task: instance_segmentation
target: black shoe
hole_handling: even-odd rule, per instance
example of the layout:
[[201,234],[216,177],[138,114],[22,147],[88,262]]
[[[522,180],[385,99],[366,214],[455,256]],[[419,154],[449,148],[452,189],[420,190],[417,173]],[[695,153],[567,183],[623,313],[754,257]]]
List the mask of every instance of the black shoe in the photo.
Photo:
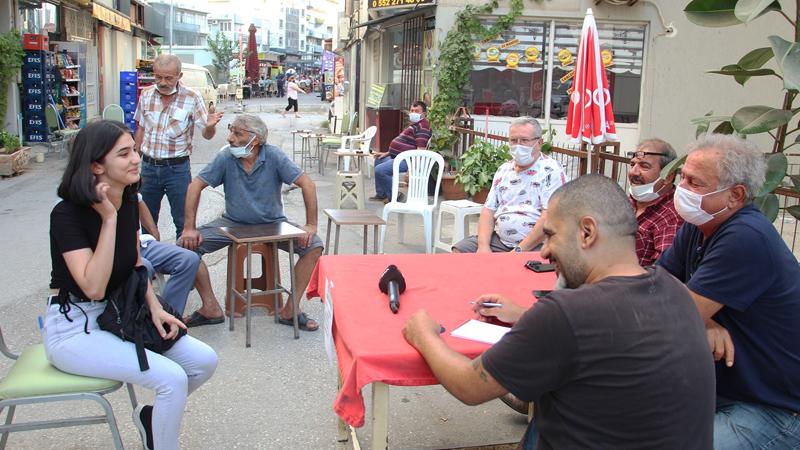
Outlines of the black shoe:
[[374,201],[383,201],[388,199],[385,197],[380,196],[376,195],[376,196],[369,197],[369,200]]
[[142,439],[144,449],[151,450],[154,448],[153,442],[152,423],[152,406],[140,404],[133,410],[133,419]]

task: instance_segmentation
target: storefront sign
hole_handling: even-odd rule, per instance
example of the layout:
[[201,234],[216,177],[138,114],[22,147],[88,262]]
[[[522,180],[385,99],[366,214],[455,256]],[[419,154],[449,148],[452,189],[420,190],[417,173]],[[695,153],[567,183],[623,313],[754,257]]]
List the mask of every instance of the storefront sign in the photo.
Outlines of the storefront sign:
[[486,44],[493,41],[501,38],[501,34],[497,34],[497,35],[490,37],[481,41],[481,44]]
[[570,71],[560,78],[560,82],[563,84],[565,83],[574,77],[576,71],[572,70]]
[[518,66],[519,61],[520,57],[517,53],[509,53],[506,57],[506,64],[507,68],[512,69],[516,69]]
[[480,57],[482,52],[482,48],[478,45],[477,44],[473,46],[473,51],[474,59],[476,60],[480,60]]
[[572,64],[573,62],[573,56],[570,50],[566,49],[562,49],[558,52],[557,57],[561,63],[562,66],[567,66]]
[[92,40],[92,31],[93,29],[92,18],[88,13],[64,7],[64,23],[67,41],[88,42]]
[[322,60],[323,87],[325,94],[325,99],[328,101],[332,101],[334,96],[334,79],[335,57],[336,55],[332,52],[325,50],[323,51]]
[[500,53],[499,49],[497,47],[493,46],[489,48],[488,48],[486,52],[487,56],[487,60],[490,62],[495,62],[499,61]]
[[385,90],[385,85],[376,84],[372,84],[370,88],[369,94],[367,99],[366,106],[370,108],[377,108],[381,105]]
[[601,56],[603,64],[604,67],[608,67],[613,65],[614,64],[613,59],[613,54],[611,50],[605,49],[601,51]]
[[529,62],[536,63],[538,60],[540,52],[539,51],[537,47],[535,47],[531,46],[531,47],[526,48],[525,53],[526,61]]
[[411,7],[419,5],[435,4],[435,0],[369,0],[368,7],[369,10],[383,9],[386,8],[407,7]]
[[510,47],[512,47],[520,43],[520,40],[518,39],[512,39],[500,45],[500,49],[506,49]]
[[103,22],[125,31],[131,32],[131,24],[129,18],[115,11],[102,6],[97,3],[92,3],[92,16]]

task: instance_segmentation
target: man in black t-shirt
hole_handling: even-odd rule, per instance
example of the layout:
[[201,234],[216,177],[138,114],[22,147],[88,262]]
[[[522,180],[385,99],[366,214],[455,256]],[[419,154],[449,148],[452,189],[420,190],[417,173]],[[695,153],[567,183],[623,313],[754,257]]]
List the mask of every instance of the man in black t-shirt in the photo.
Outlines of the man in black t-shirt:
[[[441,384],[461,401],[474,406],[510,392],[524,401],[536,401],[535,416],[522,448],[557,449],[601,448],[711,449],[714,411],[714,377],[712,357],[707,353],[703,324],[686,288],[661,268],[642,269],[635,253],[636,218],[624,191],[607,177],[589,174],[564,185],[550,198],[542,256],[553,262],[566,289],[555,291],[526,310],[498,294],[482,295],[474,308],[482,319],[492,316],[515,325],[499,342],[472,361],[448,347],[439,336],[439,324],[423,310],[413,314],[403,331],[408,342],[418,349]],[[480,305],[484,302],[502,303],[502,307],[488,308]]]

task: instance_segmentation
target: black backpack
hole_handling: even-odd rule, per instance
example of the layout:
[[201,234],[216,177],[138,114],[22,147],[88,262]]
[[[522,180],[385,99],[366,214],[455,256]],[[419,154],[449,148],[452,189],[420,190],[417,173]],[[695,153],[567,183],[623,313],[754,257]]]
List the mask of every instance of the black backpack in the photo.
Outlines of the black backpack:
[[[147,269],[143,266],[137,266],[126,282],[109,295],[105,309],[97,319],[100,328],[113,334],[124,340],[135,343],[140,370],[145,371],[149,369],[145,349],[161,354],[171,348],[187,332],[183,328],[179,328],[178,336],[174,339],[165,340],[161,337],[152,321],[149,307],[145,301],[148,281]],[[180,315],[158,295],[157,297],[165,311],[180,319]],[[170,332],[169,325],[165,325],[165,331]]]

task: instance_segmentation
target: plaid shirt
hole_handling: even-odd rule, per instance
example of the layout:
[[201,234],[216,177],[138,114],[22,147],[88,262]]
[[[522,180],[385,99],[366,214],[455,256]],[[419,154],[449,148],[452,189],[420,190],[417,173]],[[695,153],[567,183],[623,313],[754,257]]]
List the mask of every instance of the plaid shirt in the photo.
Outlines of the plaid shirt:
[[154,159],[163,159],[183,157],[191,155],[194,126],[205,128],[208,118],[208,113],[202,98],[198,93],[179,84],[175,97],[166,107],[162,102],[162,97],[156,90],[155,85],[147,88],[142,91],[134,118],[138,122],[138,126],[144,126],[144,137],[141,146],[142,153]]
[[[654,203],[646,207],[644,211],[637,217],[638,229],[636,235],[636,252],[641,266],[645,267],[653,265],[663,251],[671,246],[676,233],[684,221],[675,209],[673,201],[674,190],[671,194],[662,196]],[[634,199],[629,197],[635,211],[636,203]]]

